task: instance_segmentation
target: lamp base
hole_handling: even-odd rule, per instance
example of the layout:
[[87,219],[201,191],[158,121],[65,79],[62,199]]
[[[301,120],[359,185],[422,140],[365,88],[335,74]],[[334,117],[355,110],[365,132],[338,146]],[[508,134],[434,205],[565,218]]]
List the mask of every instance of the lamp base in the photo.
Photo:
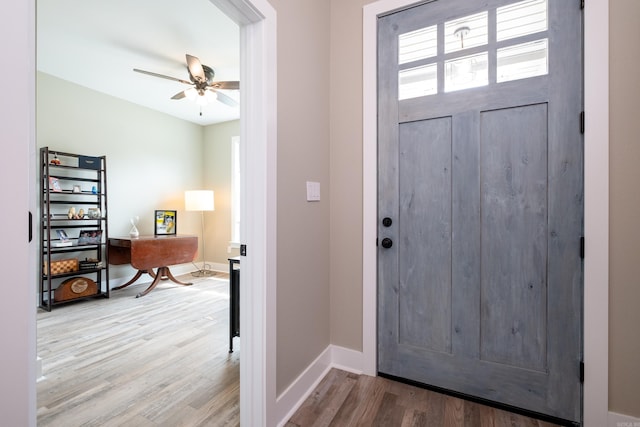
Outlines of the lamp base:
[[191,272],[191,275],[194,277],[207,277],[216,275],[216,272],[212,270],[202,269],[199,270]]

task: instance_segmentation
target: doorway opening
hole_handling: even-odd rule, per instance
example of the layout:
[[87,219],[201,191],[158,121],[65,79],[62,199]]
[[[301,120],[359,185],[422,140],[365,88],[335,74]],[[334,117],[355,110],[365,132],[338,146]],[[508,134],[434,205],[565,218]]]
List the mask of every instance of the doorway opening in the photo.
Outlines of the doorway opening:
[[265,1],[257,0],[240,4],[226,0],[211,1],[241,26],[242,63],[241,80],[246,83],[241,94],[241,102],[244,106],[241,119],[241,139],[246,142],[241,150],[241,162],[245,171],[242,210],[246,212],[263,212],[260,216],[243,215],[242,235],[249,246],[248,256],[243,261],[243,288],[248,291],[241,293],[241,305],[246,308],[241,313],[241,321],[244,326],[243,347],[245,355],[241,377],[241,410],[243,421],[252,425],[265,424],[267,419],[273,419],[275,402],[275,323],[274,302],[276,249],[275,240],[276,225],[275,216],[275,157],[276,111],[274,103],[276,99],[275,46],[275,10]]

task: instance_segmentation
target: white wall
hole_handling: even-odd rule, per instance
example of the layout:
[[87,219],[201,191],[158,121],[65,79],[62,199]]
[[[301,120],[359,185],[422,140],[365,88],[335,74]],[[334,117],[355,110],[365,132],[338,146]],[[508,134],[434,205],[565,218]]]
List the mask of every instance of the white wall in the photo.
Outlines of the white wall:
[[[153,234],[153,214],[156,209],[177,210],[177,233],[201,236],[200,214],[184,211],[184,190],[201,188],[204,183],[203,169],[209,162],[203,155],[203,140],[206,128],[105,95],[42,73],[38,73],[37,104],[37,147],[47,146],[51,149],[89,155],[106,155],[108,192],[109,236],[127,236],[131,227],[130,218],[140,216],[138,227],[141,234]],[[134,274],[130,266],[112,266],[110,273],[111,279],[122,277],[127,278]],[[225,251],[228,241],[216,242],[214,234],[207,234],[207,249],[221,246]],[[223,202],[216,213],[224,215]],[[217,157],[216,152],[210,151],[206,156]]]
[[209,126],[204,129],[203,157],[205,161],[203,167],[203,182],[205,189],[213,189],[215,198],[215,211],[205,213],[205,225],[207,261],[219,264],[226,264],[229,257],[239,256],[238,248],[229,249],[229,244],[231,240],[231,178],[232,174],[231,161],[231,138],[240,135],[240,124],[239,119],[219,124]]

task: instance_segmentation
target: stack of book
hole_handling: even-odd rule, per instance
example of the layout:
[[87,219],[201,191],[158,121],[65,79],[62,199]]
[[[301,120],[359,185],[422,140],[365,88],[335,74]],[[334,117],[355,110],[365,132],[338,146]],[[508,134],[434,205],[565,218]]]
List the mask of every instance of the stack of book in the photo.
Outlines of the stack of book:
[[89,270],[102,268],[102,262],[96,259],[88,259],[87,257],[87,259],[79,261],[79,266],[80,270]]

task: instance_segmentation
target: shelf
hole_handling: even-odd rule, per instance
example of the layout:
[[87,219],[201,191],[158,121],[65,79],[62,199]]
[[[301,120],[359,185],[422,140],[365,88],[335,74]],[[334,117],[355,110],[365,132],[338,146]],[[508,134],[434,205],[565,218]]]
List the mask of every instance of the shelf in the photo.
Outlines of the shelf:
[[[89,269],[85,269],[64,273],[51,275],[51,280],[65,278],[76,276],[80,276],[85,275],[91,273],[95,273],[105,271],[107,267],[100,267],[102,268]],[[48,280],[49,276],[43,274],[43,280]],[[56,289],[51,289],[54,290]]]
[[98,246],[103,247],[105,246],[105,243],[101,243],[100,245],[77,245],[71,246],[55,247],[51,247],[51,251],[46,247],[43,249],[44,253],[49,253],[53,254],[62,253],[76,252],[93,251],[97,250]]
[[[75,228],[90,227],[93,225],[84,223],[86,224],[67,224],[51,225],[51,229],[62,228]],[[106,217],[103,217],[99,219],[78,219],[74,220],[72,219],[51,219],[50,222],[61,222],[65,221],[70,222],[88,221],[101,222],[106,220]],[[45,229],[47,228],[46,221],[47,220],[43,220]]]
[[[57,306],[75,302],[84,301],[97,298],[98,297],[108,298],[110,297],[108,293],[106,292],[100,292],[95,294],[94,294],[66,300],[62,301],[54,301],[52,300],[50,305],[53,306]],[[49,301],[45,301],[46,304]],[[44,307],[40,306],[42,307],[40,308],[46,308]]]
[[[106,156],[87,156],[51,150],[44,146],[40,151],[40,267],[39,306],[50,312],[53,306],[75,301],[86,300],[100,296],[109,298],[110,294],[109,284],[108,253],[106,249],[108,238]],[[97,294],[77,296],[78,292],[70,292],[68,287],[75,277],[91,280],[97,288]],[[83,269],[57,274],[49,275],[45,273],[77,267],[81,259],[94,259],[101,263],[99,268]],[[72,219],[67,216],[70,209],[90,211],[101,216],[89,218],[87,211],[82,218]],[[72,246],[54,246],[56,242],[61,242],[60,235],[74,243]],[[76,245],[81,237],[83,242],[86,236],[89,241],[100,241],[100,243]],[[61,285],[65,285],[64,293],[58,293],[58,301],[53,298]],[[58,159],[63,164],[52,164],[51,159]],[[51,270],[44,268],[51,264]],[[54,231],[66,231],[60,234]]]
[[49,168],[54,169],[59,169],[64,170],[62,169],[72,170],[93,171],[103,171],[104,173],[104,169],[96,169],[76,166],[62,165],[49,164]]

